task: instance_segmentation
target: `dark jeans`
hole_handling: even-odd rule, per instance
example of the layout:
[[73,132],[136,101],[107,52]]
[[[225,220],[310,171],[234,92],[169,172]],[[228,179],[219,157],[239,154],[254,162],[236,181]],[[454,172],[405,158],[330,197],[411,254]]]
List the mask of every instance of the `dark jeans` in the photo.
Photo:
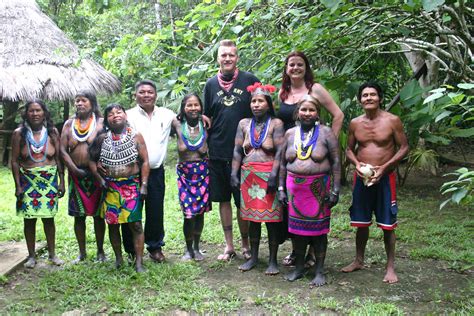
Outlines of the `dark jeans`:
[[[165,244],[163,240],[164,238],[164,204],[165,184],[164,169],[162,165],[160,168],[150,170],[150,174],[148,180],[148,193],[145,202],[145,215],[146,215],[144,232],[145,236],[145,242],[147,246],[147,251],[152,252],[161,249]],[[125,251],[132,254],[134,253],[133,240],[133,236],[131,231],[127,225],[121,225],[123,242]]]

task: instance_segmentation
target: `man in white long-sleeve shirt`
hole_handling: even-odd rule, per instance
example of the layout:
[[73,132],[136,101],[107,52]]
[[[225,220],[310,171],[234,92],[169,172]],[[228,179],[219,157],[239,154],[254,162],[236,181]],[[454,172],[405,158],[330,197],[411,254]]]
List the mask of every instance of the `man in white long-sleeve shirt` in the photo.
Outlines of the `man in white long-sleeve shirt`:
[[[165,184],[164,166],[171,127],[172,120],[176,115],[172,110],[154,105],[157,99],[156,86],[152,80],[141,80],[135,86],[135,97],[137,105],[127,111],[127,118],[130,125],[143,135],[148,152],[150,168],[150,174],[147,185],[148,189],[148,194],[145,201],[145,211],[146,215],[145,226],[145,242],[151,258],[157,262],[162,262],[166,259],[161,249],[164,245],[164,227],[163,223]],[[133,254],[133,247],[131,233],[124,227],[122,227],[123,240],[126,252]]]

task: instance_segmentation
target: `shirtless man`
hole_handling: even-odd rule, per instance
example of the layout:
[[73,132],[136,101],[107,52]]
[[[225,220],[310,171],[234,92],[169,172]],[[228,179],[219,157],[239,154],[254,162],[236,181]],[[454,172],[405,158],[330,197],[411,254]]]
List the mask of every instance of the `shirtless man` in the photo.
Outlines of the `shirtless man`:
[[[355,180],[352,205],[350,209],[351,225],[357,227],[356,240],[356,258],[352,263],[342,269],[342,272],[352,272],[364,268],[364,254],[369,235],[369,229],[372,219],[372,212],[375,212],[377,225],[383,229],[385,249],[387,255],[386,274],[382,282],[391,283],[399,282],[394,268],[395,246],[396,237],[394,229],[397,225],[397,208],[395,186],[396,176],[394,169],[409,151],[401,120],[396,116],[380,109],[383,98],[382,88],[376,83],[368,82],[360,86],[358,93],[358,100],[366,113],[352,120],[349,127],[348,146],[346,153],[348,158],[356,167],[357,176]],[[360,169],[368,164],[372,165],[373,175],[368,178],[367,187],[363,182],[364,170]]]
[[100,185],[95,181],[88,167],[90,161],[88,153],[88,147],[96,137],[98,131],[102,130],[103,122],[95,95],[87,92],[83,92],[76,95],[75,100],[76,114],[70,119],[65,122],[61,136],[61,156],[68,170],[69,178],[69,193],[68,214],[74,217],[74,229],[79,248],[79,256],[75,259],[73,263],[77,263],[86,259],[86,216],[93,216],[97,248],[97,261],[104,261],[106,259],[103,247],[105,228],[104,220],[98,215],[98,206],[100,201],[101,193]]

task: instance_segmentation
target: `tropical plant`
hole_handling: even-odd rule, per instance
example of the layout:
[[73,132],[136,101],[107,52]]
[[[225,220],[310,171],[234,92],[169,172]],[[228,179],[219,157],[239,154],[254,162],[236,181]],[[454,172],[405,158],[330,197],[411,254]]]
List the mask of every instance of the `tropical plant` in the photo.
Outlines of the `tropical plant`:
[[474,206],[474,170],[468,170],[467,168],[463,167],[451,173],[446,174],[445,176],[453,175],[459,177],[455,180],[444,183],[440,189],[443,195],[447,194],[451,194],[450,198],[441,203],[440,208],[441,209],[449,202],[455,203],[459,205],[469,205]]

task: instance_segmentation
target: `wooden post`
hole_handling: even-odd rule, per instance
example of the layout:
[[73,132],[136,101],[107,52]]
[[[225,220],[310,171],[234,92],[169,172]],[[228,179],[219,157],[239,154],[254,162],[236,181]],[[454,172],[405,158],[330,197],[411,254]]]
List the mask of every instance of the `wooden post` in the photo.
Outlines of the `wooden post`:
[[[16,116],[18,109],[19,103],[18,101],[2,100],[3,106],[3,119],[2,130],[13,130],[17,128],[15,121]],[[8,165],[10,158],[11,137],[8,135],[3,135],[2,154],[2,162],[4,166]]]

